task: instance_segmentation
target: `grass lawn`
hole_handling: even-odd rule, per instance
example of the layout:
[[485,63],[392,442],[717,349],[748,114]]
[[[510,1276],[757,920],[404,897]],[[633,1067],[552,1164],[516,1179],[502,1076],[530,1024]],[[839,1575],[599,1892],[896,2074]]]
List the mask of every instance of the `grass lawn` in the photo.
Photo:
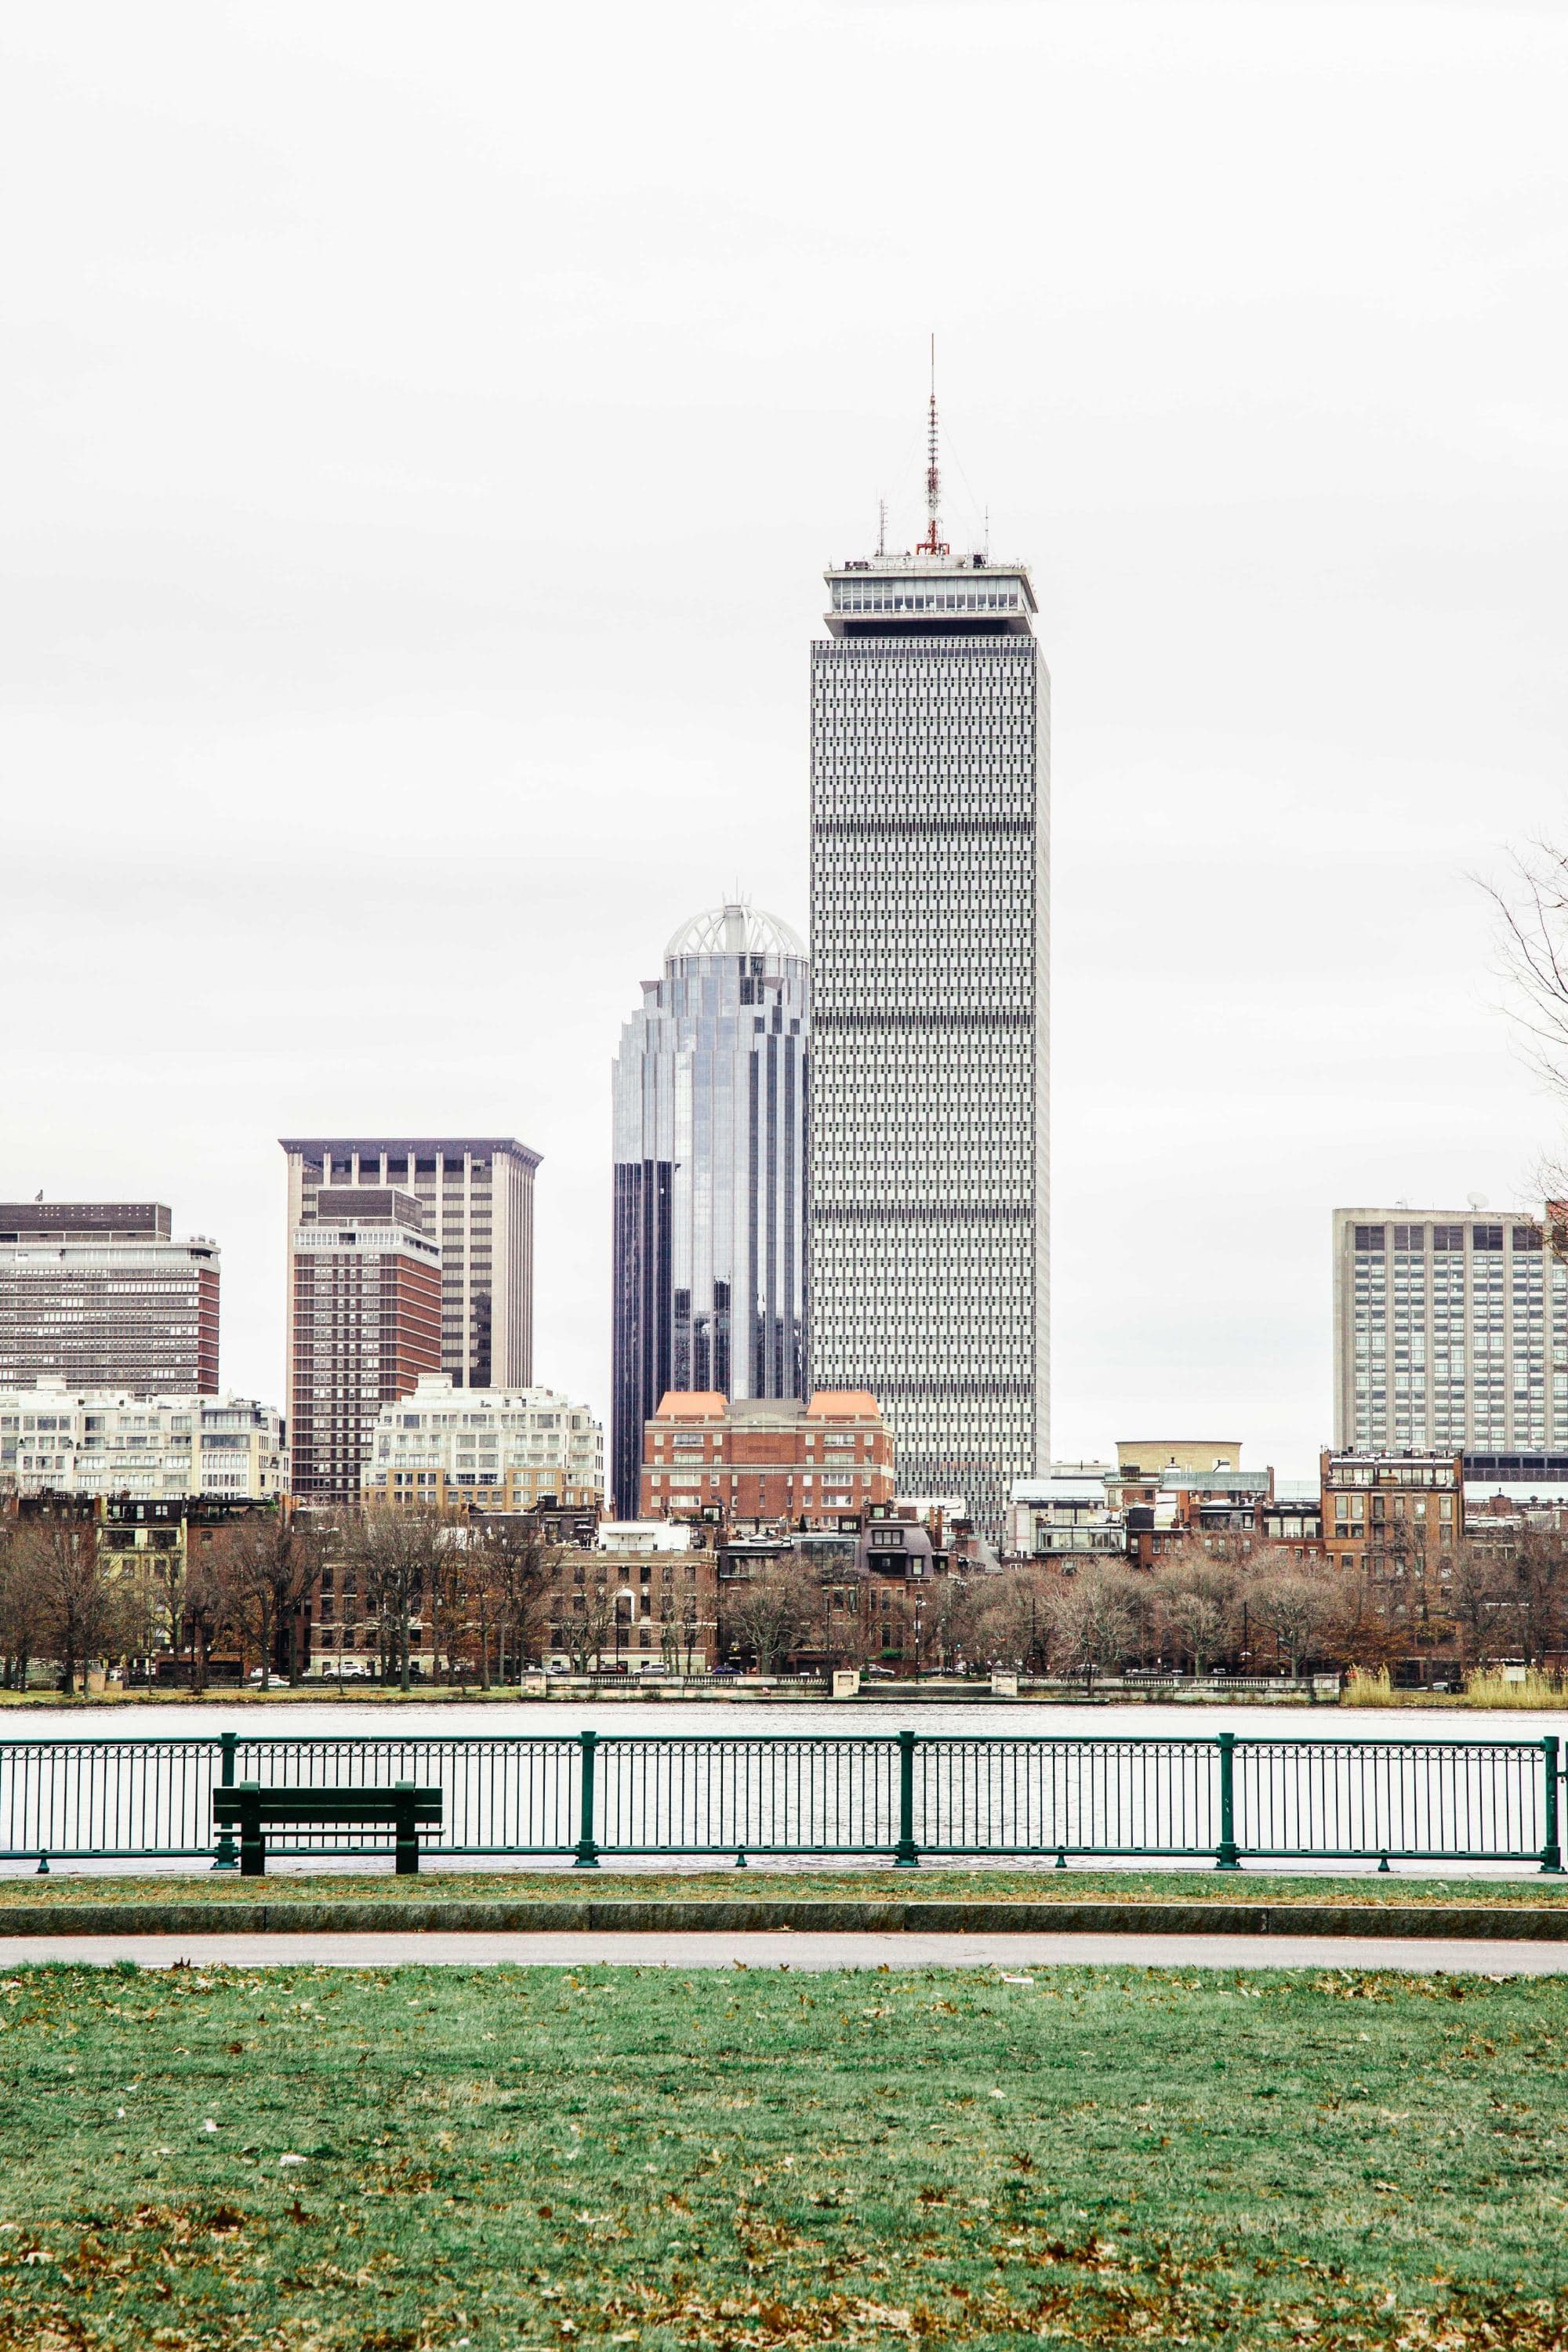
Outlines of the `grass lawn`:
[[994,1867],[977,1870],[940,1867],[813,1870],[618,1871],[610,1864],[595,1871],[425,1867],[418,1875],[398,1878],[390,1870],[305,1873],[272,1866],[262,1882],[199,1864],[187,1872],[121,1875],[58,1864],[41,1878],[32,1869],[0,1879],[0,1905],[52,1901],[109,1903],[241,1901],[465,1900],[719,1899],[772,1901],[798,1897],[908,1901],[938,1898],[1119,1901],[1482,1905],[1559,1905],[1568,1902],[1568,1876],[1436,1878],[1368,1870],[1344,1877],[1250,1870],[1220,1874],[1210,1865],[1153,1871]]
[[1054,1970],[1016,1985],[979,1971],[900,1969],[800,1978],[786,1971],[408,1969],[141,1972],[68,1968],[16,1970],[0,1983],[0,2347],[353,2347],[353,2352],[561,2346],[1016,2344],[1544,2347],[1568,2345],[1568,1979],[1481,1980],[1321,1971],[1234,1978],[1188,1969]]

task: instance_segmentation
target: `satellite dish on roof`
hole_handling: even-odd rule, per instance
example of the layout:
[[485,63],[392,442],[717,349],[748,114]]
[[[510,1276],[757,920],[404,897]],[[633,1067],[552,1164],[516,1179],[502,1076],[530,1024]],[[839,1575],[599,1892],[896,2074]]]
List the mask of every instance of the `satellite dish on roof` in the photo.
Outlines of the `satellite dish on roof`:
[[1469,1207],[1474,1211],[1484,1211],[1489,1205],[1487,1195],[1482,1192],[1473,1192],[1467,1195]]

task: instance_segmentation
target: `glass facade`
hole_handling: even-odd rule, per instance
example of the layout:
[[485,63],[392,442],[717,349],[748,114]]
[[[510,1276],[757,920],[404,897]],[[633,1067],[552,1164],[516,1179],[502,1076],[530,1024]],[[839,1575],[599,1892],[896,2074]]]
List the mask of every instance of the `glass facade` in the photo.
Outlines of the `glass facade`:
[[1032,633],[1033,595],[1026,568],[939,556],[878,560],[829,572],[831,638],[812,650],[812,938],[814,981],[809,1345],[813,1385],[869,1390],[894,1432],[900,1492],[963,1494],[976,1522],[998,1538],[1012,1483],[1048,1464],[1048,676]]
[[626,1024],[613,1072],[614,1169],[613,1488],[619,1517],[637,1516],[643,1429],[667,1390],[708,1390],[736,1398],[802,1398],[805,1391],[805,1153],[810,1006],[805,946],[782,921],[736,902],[692,919],[668,943],[662,979],[643,983],[644,1005]]

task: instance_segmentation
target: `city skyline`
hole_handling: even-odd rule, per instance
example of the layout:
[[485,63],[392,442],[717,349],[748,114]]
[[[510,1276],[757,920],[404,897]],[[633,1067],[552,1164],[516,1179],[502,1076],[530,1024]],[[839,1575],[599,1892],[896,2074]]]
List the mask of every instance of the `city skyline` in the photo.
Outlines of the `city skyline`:
[[[818,622],[822,556],[873,543],[883,495],[892,547],[915,543],[927,335],[938,332],[956,540],[1029,552],[1054,677],[1053,1448],[1073,1456],[1119,1424],[1228,1423],[1242,1399],[1250,1446],[1305,1474],[1331,1418],[1329,1210],[1352,1201],[1522,1202],[1562,1124],[1490,1010],[1489,915],[1467,878],[1559,820],[1568,591],[1553,556],[1568,495],[1549,385],[1568,25],[1539,7],[1440,10],[1414,44],[1408,12],[1158,9],[1152,47],[1120,8],[957,9],[838,12],[832,71],[783,18],[737,17],[723,47],[628,17],[607,61],[588,21],[520,16],[461,53],[384,26],[374,52],[314,25],[217,17],[191,46],[60,13],[5,43],[8,148],[44,192],[12,306],[27,363],[1,390],[16,473],[5,553],[6,1105],[2,1191],[163,1199],[224,1250],[223,1384],[277,1399],[283,1352],[281,1134],[519,1132],[540,1152],[537,1374],[607,1407],[611,1182],[603,1142],[605,1066],[631,995],[681,913],[743,885],[800,931],[808,923],[801,648]],[[916,236],[886,205],[823,203],[873,120],[911,118],[934,84],[993,126],[984,172],[997,232],[977,239],[967,205],[931,205]],[[590,129],[552,111],[520,143],[510,115],[522,86],[596,89]],[[760,87],[777,98],[762,122],[726,93]],[[695,178],[739,192],[721,222]]]

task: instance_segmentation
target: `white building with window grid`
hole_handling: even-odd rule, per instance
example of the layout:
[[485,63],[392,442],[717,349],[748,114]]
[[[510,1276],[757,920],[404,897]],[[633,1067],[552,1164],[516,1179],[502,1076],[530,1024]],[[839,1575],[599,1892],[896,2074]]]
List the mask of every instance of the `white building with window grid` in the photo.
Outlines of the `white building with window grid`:
[[30,1496],[50,1491],[85,1496],[275,1498],[283,1492],[282,1423],[278,1411],[247,1398],[139,1397],[123,1391],[68,1389],[63,1381],[45,1380],[23,1388],[0,1388],[0,1493]]
[[948,553],[932,518],[931,551],[846,563],[828,571],[827,638],[812,646],[812,923],[814,1058],[810,1107],[808,1349],[812,1386],[869,1391],[893,1432],[900,1491],[963,1493],[984,1532],[1000,1538],[1012,1484],[1048,1465],[1048,675],[1034,635],[1035,597],[1026,566]]
[[1568,1266],[1555,1255],[1539,1217],[1518,1212],[1352,1208],[1333,1212],[1335,1449],[1482,1453],[1560,1451],[1568,1445]]
[[603,1501],[605,1454],[603,1429],[586,1408],[549,1389],[458,1391],[447,1374],[423,1377],[412,1393],[384,1403],[373,1431],[371,1447],[361,1475],[365,1501],[527,1511],[547,1503],[597,1511]]

